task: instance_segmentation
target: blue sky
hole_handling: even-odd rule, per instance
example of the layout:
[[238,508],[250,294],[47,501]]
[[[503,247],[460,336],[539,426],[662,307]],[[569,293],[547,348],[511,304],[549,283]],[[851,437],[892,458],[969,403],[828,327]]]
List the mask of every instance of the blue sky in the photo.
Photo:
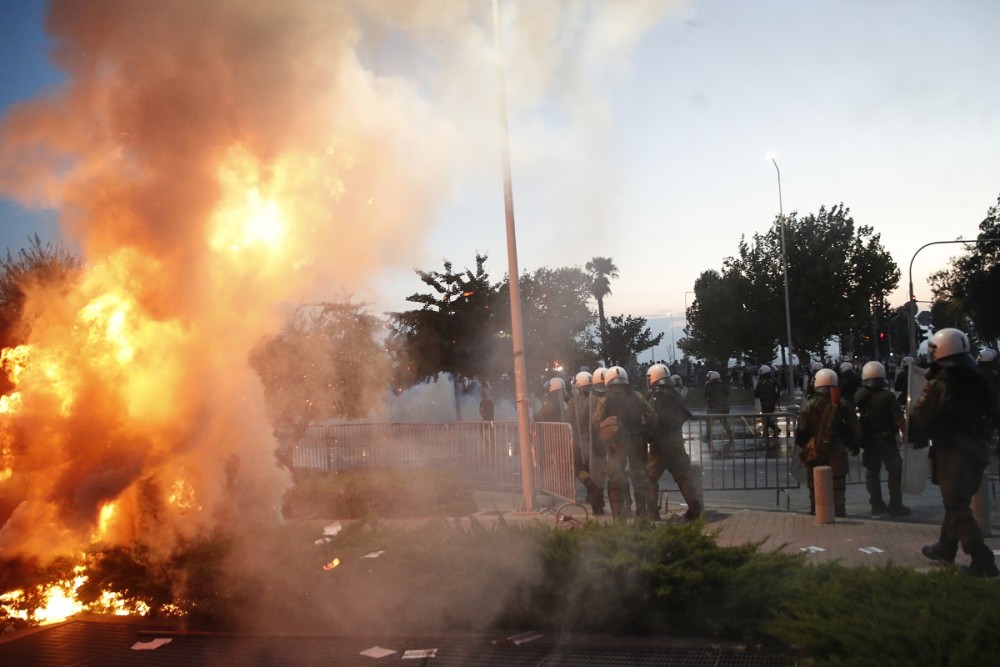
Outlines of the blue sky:
[[[904,273],[894,303],[903,302],[910,258],[925,242],[971,236],[1000,192],[1000,65],[995,40],[1000,23],[1000,4],[988,0],[956,2],[877,0],[868,2],[773,0],[754,2],[706,0],[657,3],[573,3],[544,30],[528,31],[524,3],[503,3],[514,196],[520,269],[583,264],[594,255],[613,257],[622,272],[607,303],[608,311],[656,318],[674,313],[679,339],[685,296],[702,270],[720,267],[724,257],[735,252],[741,235],[765,230],[779,212],[776,173],[764,156],[773,151],[781,168],[784,211],[808,214],[843,201],[859,224],[872,225]],[[497,138],[474,130],[496,125],[495,78],[479,76],[480,93],[452,84],[462,58],[451,60],[435,30],[448,30],[449,45],[459,44],[455,26],[484,28],[468,41],[488,52],[489,2],[468,3],[460,24],[409,17],[393,30],[361,37],[357,54],[363,65],[409,83],[437,120],[474,137],[477,154],[449,163],[420,240],[377,267],[362,285],[349,285],[379,310],[406,308],[405,296],[421,288],[413,268],[438,268],[443,258],[470,267],[477,251],[490,254],[490,273],[499,279],[508,269]],[[0,4],[0,100],[2,107],[40,95],[61,81],[49,62],[42,1],[15,0]],[[8,201],[0,202],[0,246],[16,250],[34,230],[47,240],[59,238],[55,211],[30,211]],[[925,249],[913,264],[917,298],[930,298],[925,276],[943,267],[958,245]]]

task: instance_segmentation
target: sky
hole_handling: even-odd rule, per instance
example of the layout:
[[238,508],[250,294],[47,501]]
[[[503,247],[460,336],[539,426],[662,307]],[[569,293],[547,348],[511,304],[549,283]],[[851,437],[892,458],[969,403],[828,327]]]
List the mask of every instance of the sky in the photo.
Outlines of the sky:
[[[1000,23],[1000,4],[989,0],[946,3],[918,0],[767,0],[752,3],[733,0],[529,3],[507,0],[500,3],[518,268],[583,266],[593,256],[611,257],[620,269],[605,310],[654,319],[667,344],[682,337],[683,313],[698,275],[735,253],[741,236],[765,231],[779,212],[806,214],[843,202],[858,224],[872,225],[903,272],[892,305],[904,302],[911,258],[917,299],[930,299],[927,275],[942,268],[960,245],[935,246],[913,254],[927,242],[971,237],[1000,193],[1000,66],[995,39]],[[473,267],[476,252],[489,254],[488,270],[498,281],[509,269],[490,2],[427,2],[345,3],[362,7],[342,43],[331,40],[329,49],[347,51],[370,98],[347,107],[361,119],[347,125],[383,135],[389,149],[358,155],[382,155],[365,182],[377,203],[399,196],[379,210],[379,223],[388,232],[351,240],[358,258],[356,277],[322,275],[302,299],[351,294],[379,312],[407,309],[406,296],[423,288],[413,269],[438,269],[448,259],[458,268]],[[62,94],[74,78],[72,53],[56,65],[44,23],[45,1],[9,0],[0,5],[0,134],[16,105]],[[0,141],[0,247],[17,251],[31,234],[85,248],[89,259],[109,247],[108,235],[80,223],[59,187],[9,176],[24,163],[20,150]],[[333,3],[294,0],[287,5],[304,12]],[[331,252],[331,263],[351,263],[351,253]],[[328,85],[319,72],[310,84],[319,93]],[[359,222],[339,217],[330,223],[350,228]],[[675,323],[672,337],[662,324],[669,313]],[[290,55],[300,34],[287,34]],[[232,104],[255,105],[251,96]]]

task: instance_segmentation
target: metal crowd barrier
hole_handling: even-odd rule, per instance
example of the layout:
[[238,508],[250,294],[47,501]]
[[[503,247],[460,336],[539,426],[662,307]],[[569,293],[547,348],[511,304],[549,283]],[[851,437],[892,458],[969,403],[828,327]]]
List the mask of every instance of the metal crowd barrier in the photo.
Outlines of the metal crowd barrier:
[[[296,439],[293,429],[278,430],[279,457],[295,468],[338,470],[360,467],[416,468],[425,467],[447,470],[481,483],[494,484],[514,488],[521,484],[518,422],[462,422],[453,424],[431,423],[351,424],[306,427]],[[703,490],[776,490],[778,497],[783,490],[798,489],[805,480],[793,439],[798,417],[791,411],[771,414],[744,413],[696,415],[684,425],[685,445],[693,464],[699,465]],[[571,427],[567,424],[539,422],[531,425],[533,489],[573,503],[582,491],[576,480]],[[859,457],[851,457],[847,483],[864,483],[864,473]],[[662,490],[677,490],[669,473],[660,480]],[[764,432],[769,419],[778,427],[777,436]]]
[[[427,467],[451,471],[479,482],[515,487],[521,484],[518,422],[463,422],[450,425],[441,423],[347,424],[323,426],[308,426],[298,436],[293,428],[279,429],[277,433],[279,459],[288,463],[289,467],[328,470],[341,470],[362,467],[401,468]],[[573,502],[576,495],[572,434],[569,423],[533,423],[531,429],[533,489]]]

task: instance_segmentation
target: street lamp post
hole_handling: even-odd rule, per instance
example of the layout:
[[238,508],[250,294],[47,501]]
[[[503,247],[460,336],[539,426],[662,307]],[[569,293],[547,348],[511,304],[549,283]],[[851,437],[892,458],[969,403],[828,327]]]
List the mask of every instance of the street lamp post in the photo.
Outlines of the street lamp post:
[[779,200],[779,215],[781,227],[780,239],[784,282],[784,290],[787,348],[787,362],[786,367],[789,402],[794,402],[795,388],[792,366],[793,349],[792,344],[788,272],[788,266],[785,242],[785,219],[783,213],[783,208],[781,188],[780,170],[774,157],[770,157],[777,173],[777,177]]
[[517,253],[506,104],[505,81],[498,0],[492,2],[495,47],[497,55],[497,66],[504,197],[511,315],[515,388],[518,422],[518,435],[521,479],[524,499],[523,512],[534,513],[533,452],[530,433],[529,399],[527,393],[527,386],[520,290],[519,291]]
[[671,337],[671,351],[670,355],[671,363],[676,361],[675,343],[674,334],[674,329],[673,318],[672,313],[668,313],[669,322]]
[[909,300],[905,308],[905,313],[908,317],[909,348],[911,357],[916,357],[916,317],[918,310],[914,290],[912,274],[913,263],[918,253],[925,248],[932,245],[961,243],[965,244],[976,243],[993,243],[1000,242],[1000,238],[995,238],[988,237],[968,240],[961,239],[953,240],[935,241],[927,243],[921,246],[916,250],[911,258],[909,265],[908,278]]

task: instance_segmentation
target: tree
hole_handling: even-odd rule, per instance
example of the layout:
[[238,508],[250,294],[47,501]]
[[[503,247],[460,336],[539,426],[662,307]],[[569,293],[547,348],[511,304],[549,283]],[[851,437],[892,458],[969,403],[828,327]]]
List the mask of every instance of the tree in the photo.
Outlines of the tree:
[[611,258],[599,257],[594,256],[585,266],[586,271],[590,273],[592,278],[591,293],[597,302],[600,337],[601,341],[601,354],[603,359],[608,360],[608,335],[604,307],[604,298],[611,294],[610,279],[619,278],[618,268]]
[[432,290],[428,293],[416,293],[406,298],[408,302],[419,304],[421,309],[390,313],[390,332],[387,344],[393,357],[393,380],[397,387],[405,387],[435,378],[442,372],[451,374],[456,381],[478,377],[492,377],[491,369],[496,357],[494,351],[499,345],[496,306],[499,284],[492,283],[484,267],[488,256],[476,254],[476,270],[454,271],[451,261],[444,261],[444,271],[416,271],[422,282]]
[[653,337],[645,318],[620,315],[611,317],[611,321],[607,331],[607,347],[608,355],[607,360],[609,365],[616,365],[627,366],[634,362],[640,353],[652,348],[660,343],[664,336],[663,332]]
[[[799,218],[794,212],[784,220],[793,346],[800,356],[824,356],[828,342],[838,335],[850,341],[849,334],[871,326],[875,318],[884,323],[888,314],[887,296],[898,284],[900,271],[870,226],[855,226],[848,209],[841,204],[828,209],[821,206],[818,213]],[[737,255],[724,260],[722,272],[716,276],[703,275],[699,286],[696,282],[695,303],[689,311],[688,339],[682,339],[681,349],[705,356],[731,354],[746,361],[760,363],[773,359],[775,348],[785,342],[784,280],[781,263],[781,218],[767,232],[755,234],[750,242],[741,239]]]
[[7,249],[6,257],[0,260],[0,348],[15,346],[25,342],[30,331],[31,322],[22,322],[22,315],[27,293],[34,287],[44,287],[57,286],[67,291],[81,270],[82,262],[79,256],[72,253],[61,245],[43,244],[37,234],[29,238],[28,246],[19,250],[16,257]]
[[[776,341],[762,322],[756,326],[750,326],[751,319],[755,317],[766,321],[767,315],[761,310],[756,310],[746,305],[751,302],[750,285],[734,271],[722,273],[710,269],[701,274],[694,284],[695,299],[686,312],[687,324],[685,331],[686,336],[678,341],[678,345],[685,354],[692,357],[704,359],[714,365],[725,367],[731,357],[748,363],[760,363],[761,359],[771,359]],[[759,356],[758,350],[766,351],[765,356]]]
[[366,312],[364,305],[345,301],[338,303],[323,303],[299,306],[290,316],[279,333],[259,343],[251,352],[250,363],[262,381],[266,406],[270,420],[275,427],[291,427],[296,441],[301,438],[309,424],[329,419],[359,419],[380,405],[386,394],[389,376],[388,358],[380,342],[385,323]]
[[[551,370],[558,365],[568,369],[574,369],[585,363],[591,366],[596,356],[595,343],[592,331],[593,313],[586,303],[591,295],[592,279],[578,267],[567,267],[552,269],[542,267],[533,273],[524,272],[519,281],[522,300],[522,313],[525,338],[529,343],[525,346],[526,364],[530,377]],[[509,283],[505,283],[500,290],[501,331],[510,331]],[[505,358],[510,359],[509,349]]]
[[971,324],[969,333],[975,338],[995,347],[1000,336],[1000,308],[996,307],[997,295],[1000,291],[1000,242],[990,239],[1000,239],[1000,196],[996,205],[989,207],[986,218],[980,223],[976,243],[967,245],[963,254],[950,260],[950,268],[933,274],[930,279],[935,300],[949,302],[950,312],[939,321],[939,315],[935,313],[934,324],[942,326],[954,326],[967,318]]

